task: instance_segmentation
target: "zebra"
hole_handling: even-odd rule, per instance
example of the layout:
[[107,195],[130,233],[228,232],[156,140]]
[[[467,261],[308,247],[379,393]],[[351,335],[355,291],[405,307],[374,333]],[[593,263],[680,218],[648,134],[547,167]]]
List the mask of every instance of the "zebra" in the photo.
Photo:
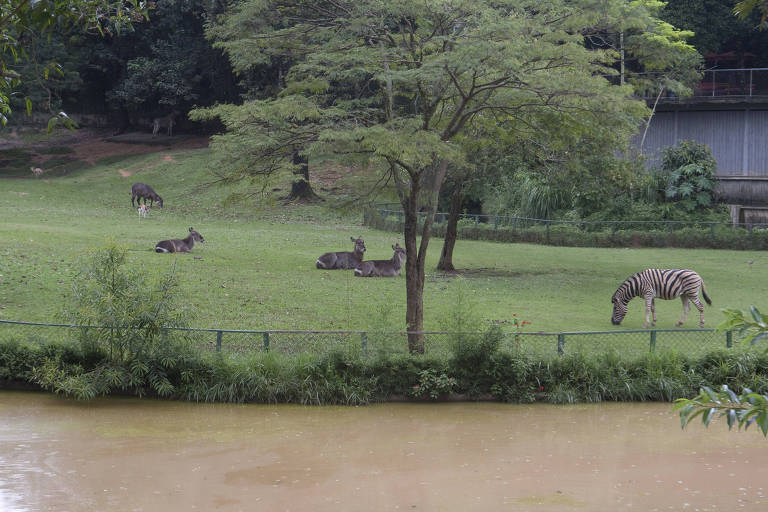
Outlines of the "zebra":
[[655,304],[655,298],[666,299],[682,298],[683,312],[680,321],[674,326],[679,327],[685,322],[690,307],[689,300],[698,308],[700,315],[700,327],[704,326],[703,307],[698,295],[698,290],[700,285],[703,297],[709,306],[712,303],[706,292],[703,280],[695,271],[684,269],[648,269],[632,275],[621,284],[612,297],[613,313],[611,320],[614,325],[619,325],[627,312],[627,304],[633,297],[643,297],[645,301],[645,310],[646,316],[643,328],[647,328],[649,321],[649,313],[652,313],[653,321],[650,326],[655,326],[656,321]]

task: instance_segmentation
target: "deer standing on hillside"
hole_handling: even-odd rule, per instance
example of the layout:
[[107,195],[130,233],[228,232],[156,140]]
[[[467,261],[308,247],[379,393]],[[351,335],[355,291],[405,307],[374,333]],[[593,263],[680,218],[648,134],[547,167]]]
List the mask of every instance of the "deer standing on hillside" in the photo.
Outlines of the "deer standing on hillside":
[[157,243],[155,248],[155,252],[170,253],[188,253],[193,247],[196,241],[202,243],[205,241],[201,235],[191,227],[189,229],[189,235],[183,239],[176,239],[164,240]]
[[145,205],[147,199],[150,199],[150,205],[153,206],[154,201],[157,201],[160,208],[163,208],[163,199],[149,186],[143,183],[134,183],[131,188],[132,200],[132,206],[135,206],[134,201],[136,198],[140,205],[143,197]]
[[356,238],[350,237],[350,240],[354,242],[354,252],[329,252],[322,255],[316,260],[316,267],[319,269],[353,269],[362,262],[364,253],[366,249],[362,237]]
[[33,175],[38,178],[42,176],[42,175],[45,171],[43,169],[39,168],[31,167],[30,169]]
[[401,271],[402,266],[406,259],[406,251],[396,243],[393,247],[394,253],[392,259],[388,260],[370,260],[362,262],[359,266],[354,269],[355,276],[360,277],[392,277],[399,276]]
[[166,116],[153,119],[153,138],[157,136],[158,133],[162,127],[167,127],[167,135],[172,137],[173,129],[175,122],[176,113],[172,113]]

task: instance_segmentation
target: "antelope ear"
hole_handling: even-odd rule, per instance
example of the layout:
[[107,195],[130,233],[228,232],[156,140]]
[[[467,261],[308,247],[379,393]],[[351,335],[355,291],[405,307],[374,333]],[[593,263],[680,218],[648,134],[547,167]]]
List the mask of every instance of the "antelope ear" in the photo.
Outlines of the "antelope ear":
[[350,240],[354,242],[358,241],[353,237],[350,237]]
[[189,229],[190,232],[193,232],[194,230],[191,226]]

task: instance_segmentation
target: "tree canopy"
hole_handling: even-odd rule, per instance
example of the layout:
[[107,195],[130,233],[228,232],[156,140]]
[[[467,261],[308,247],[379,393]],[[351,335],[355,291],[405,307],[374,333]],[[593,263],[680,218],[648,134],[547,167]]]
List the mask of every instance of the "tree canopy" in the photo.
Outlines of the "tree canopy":
[[[0,123],[5,124],[11,110],[9,97],[20,84],[21,76],[13,67],[26,55],[26,48],[30,38],[51,33],[54,29],[76,26],[85,31],[106,34],[118,33],[145,19],[150,7],[148,2],[141,0],[0,0]],[[49,61],[43,64],[42,74],[46,77],[50,74],[60,72],[60,65],[54,61]],[[31,100],[26,100],[27,112],[32,110]]]

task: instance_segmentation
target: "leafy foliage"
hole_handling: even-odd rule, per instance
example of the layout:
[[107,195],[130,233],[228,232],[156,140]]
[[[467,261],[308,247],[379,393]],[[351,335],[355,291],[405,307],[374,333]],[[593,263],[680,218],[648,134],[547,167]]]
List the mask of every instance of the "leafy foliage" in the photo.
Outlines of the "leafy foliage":
[[129,37],[120,37],[105,49],[104,64],[111,66],[117,65],[115,75],[105,84],[108,89],[106,96],[112,110],[121,107],[133,116],[155,117],[172,112],[185,112],[193,105],[203,106],[213,104],[219,101],[233,101],[237,96],[233,74],[226,59],[204,38],[204,26],[221,8],[220,3],[195,0],[158,2],[153,10],[151,22],[138,27]]
[[[76,26],[85,31],[102,34],[116,34],[132,28],[133,24],[141,21],[147,17],[150,5],[142,0],[43,0],[39,1],[19,0],[0,0],[0,124],[7,124],[7,115],[11,112],[9,99],[15,88],[20,85],[22,76],[14,69],[14,65],[27,56],[30,39],[50,32],[57,28]],[[46,79],[50,75],[61,71],[55,60],[42,63],[43,69],[39,78]],[[32,101],[28,99],[25,101],[27,113],[32,111]]]
[[445,373],[438,373],[432,369],[426,369],[419,372],[419,382],[412,387],[411,395],[415,397],[422,397],[427,396],[433,400],[440,398],[440,396],[450,393],[456,387],[456,381],[452,377],[448,377]]
[[676,201],[686,210],[690,212],[700,208],[707,208],[712,206],[714,202],[713,197],[715,183],[716,163],[708,146],[692,141],[682,141],[678,146],[665,148],[663,152],[663,169],[668,175],[666,197],[670,200]]
[[753,345],[762,340],[768,341],[768,324],[758,309],[753,304],[749,309],[749,314],[742,310],[732,309],[724,309],[723,312],[728,318],[718,326],[718,330],[723,331],[736,331],[743,339],[743,341],[748,342]]
[[168,328],[182,325],[186,313],[177,305],[177,280],[172,272],[162,277],[157,284],[149,284],[141,272],[125,269],[126,249],[113,243],[94,253],[73,289],[74,305],[63,315],[77,325],[89,326],[80,330],[79,339],[83,354],[98,354],[102,360],[90,367],[69,363],[57,357],[47,359],[34,370],[34,380],[45,388],[80,398],[87,398],[107,394],[112,390],[131,390],[140,396],[150,390],[160,396],[169,396],[175,389],[171,381],[171,373],[178,364],[191,356],[185,347]]
[[708,427],[714,417],[725,417],[729,429],[735,427],[747,429],[753,424],[757,424],[764,436],[768,436],[768,395],[759,394],[746,389],[739,395],[733,392],[727,385],[723,385],[719,391],[714,391],[709,387],[702,387],[698,395],[691,399],[678,399],[673,410],[678,410],[683,428],[695,419],[700,416],[703,424]]
[[112,361],[133,361],[169,342],[170,332],[166,327],[179,327],[184,325],[186,311],[178,306],[178,281],[173,271],[162,277],[158,283],[149,283],[140,270],[126,268],[126,248],[113,243],[94,253],[73,287],[73,307],[63,313],[66,319],[77,325],[92,326],[97,328],[82,330],[80,339],[83,345],[105,350]]

